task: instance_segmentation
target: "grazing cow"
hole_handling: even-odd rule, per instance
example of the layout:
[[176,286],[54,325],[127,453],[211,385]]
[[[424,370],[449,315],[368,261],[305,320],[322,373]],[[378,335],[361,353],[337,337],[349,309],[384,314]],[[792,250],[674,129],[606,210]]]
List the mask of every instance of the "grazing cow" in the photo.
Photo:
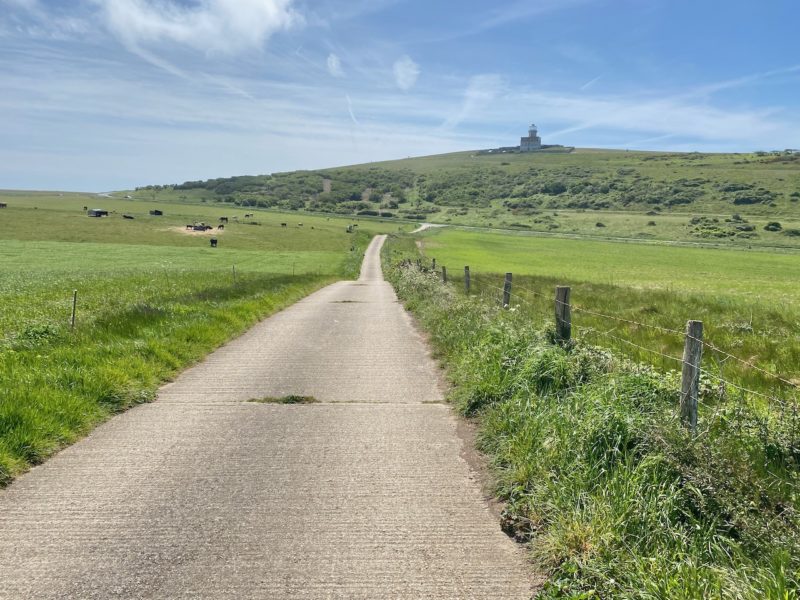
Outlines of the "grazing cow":
[[224,230],[225,226],[223,224],[219,224],[221,225],[218,225],[217,229],[220,230]]
[[298,227],[303,227],[303,223],[298,223]]
[[135,218],[131,215],[123,214],[123,219],[127,219],[132,220]]
[[245,213],[245,218],[252,218],[254,216],[253,213],[247,213],[246,215]]
[[190,230],[194,229],[194,225],[188,224],[186,226],[186,230]]
[[211,238],[210,241],[210,245],[212,248],[216,248],[217,246],[218,240],[215,238]]
[[287,227],[287,223],[284,222],[284,223],[279,224],[282,226],[280,227]]
[[228,223],[228,217],[220,217],[219,219],[220,223]]

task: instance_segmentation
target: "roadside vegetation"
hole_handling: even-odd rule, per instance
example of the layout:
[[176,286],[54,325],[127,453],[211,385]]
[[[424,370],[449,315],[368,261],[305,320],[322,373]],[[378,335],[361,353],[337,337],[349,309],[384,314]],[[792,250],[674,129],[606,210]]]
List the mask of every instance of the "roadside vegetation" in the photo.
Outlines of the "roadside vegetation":
[[[582,337],[568,344],[555,344],[550,315],[521,303],[502,310],[495,294],[464,296],[459,283],[443,285],[439,274],[418,270],[413,238],[392,238],[385,252],[386,272],[401,299],[426,329],[452,384],[451,398],[460,412],[480,423],[479,445],[493,463],[497,478],[497,494],[505,501],[504,530],[528,546],[535,561],[550,573],[539,598],[665,598],[796,599],[800,588],[800,449],[796,411],[764,403],[762,398],[726,393],[705,381],[702,389],[698,436],[692,437],[678,417],[678,376]],[[652,303],[658,307],[666,294]]]
[[[13,195],[14,204],[0,215],[0,436],[0,485],[82,436],[111,415],[136,404],[152,400],[159,385],[262,318],[293,303],[327,283],[345,277],[356,277],[369,236],[368,232],[346,233],[347,221],[314,219],[281,227],[288,215],[271,215],[255,224],[231,223],[217,234],[220,246],[211,249],[208,237],[181,232],[188,220],[218,220],[218,214],[194,208],[186,215],[176,207],[155,218],[139,207],[134,220],[123,220],[120,213],[101,218],[88,218],[80,204],[116,204],[108,199],[75,195]],[[72,290],[78,290],[76,327],[71,329]]]
[[504,273],[513,272],[512,305],[546,320],[552,316],[555,285],[571,285],[572,319],[575,335],[594,344],[611,348],[663,370],[675,369],[683,348],[683,331],[689,319],[704,321],[705,339],[720,349],[772,373],[774,377],[707,347],[703,365],[715,375],[779,398],[792,391],[791,386],[778,385],[777,377],[800,384],[800,345],[797,334],[800,317],[800,300],[796,292],[800,266],[795,254],[579,240],[545,239],[527,236],[440,229],[418,235],[407,250],[421,253],[427,266],[435,258],[439,266],[447,266],[450,278],[461,283],[465,264],[471,267],[473,291],[491,296],[496,303],[501,298]]

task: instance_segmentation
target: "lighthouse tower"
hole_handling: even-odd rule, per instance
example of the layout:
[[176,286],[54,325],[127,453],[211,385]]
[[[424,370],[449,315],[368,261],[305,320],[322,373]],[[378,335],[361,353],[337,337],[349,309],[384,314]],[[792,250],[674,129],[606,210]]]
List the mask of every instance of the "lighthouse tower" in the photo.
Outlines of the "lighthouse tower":
[[528,131],[528,136],[525,137],[521,137],[520,146],[520,152],[528,152],[542,149],[541,139],[538,135],[538,130],[535,124],[531,124]]

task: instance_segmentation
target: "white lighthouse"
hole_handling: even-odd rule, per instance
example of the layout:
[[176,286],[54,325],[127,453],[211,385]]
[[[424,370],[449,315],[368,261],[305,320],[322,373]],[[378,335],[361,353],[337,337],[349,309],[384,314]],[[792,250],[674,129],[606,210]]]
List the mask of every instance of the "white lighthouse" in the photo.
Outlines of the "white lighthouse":
[[521,137],[520,146],[520,152],[528,152],[542,149],[541,139],[538,135],[538,130],[535,124],[531,124],[528,131],[528,136],[525,137]]

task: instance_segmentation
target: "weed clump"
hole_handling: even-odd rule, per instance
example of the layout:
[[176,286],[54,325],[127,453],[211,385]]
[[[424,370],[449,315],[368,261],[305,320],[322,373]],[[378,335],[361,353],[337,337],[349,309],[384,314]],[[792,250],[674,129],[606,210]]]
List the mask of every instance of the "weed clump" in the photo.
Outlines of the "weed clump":
[[266,397],[248,400],[248,402],[257,403],[288,404],[306,404],[317,403],[319,402],[315,397],[311,396],[297,395],[292,394],[280,397]]

